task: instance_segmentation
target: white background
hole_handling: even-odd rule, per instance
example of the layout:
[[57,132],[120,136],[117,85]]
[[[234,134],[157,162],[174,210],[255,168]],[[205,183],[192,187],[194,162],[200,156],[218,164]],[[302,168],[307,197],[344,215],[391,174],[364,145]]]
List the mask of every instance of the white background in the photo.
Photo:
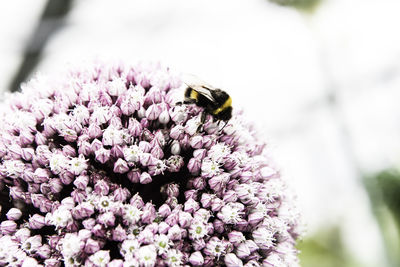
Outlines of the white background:
[[[256,124],[263,137],[273,149],[283,174],[289,179],[298,195],[310,235],[324,226],[340,223],[344,229],[343,234],[348,250],[365,266],[383,266],[382,240],[376,224],[372,217],[367,196],[361,185],[361,174],[374,172],[399,162],[400,157],[400,37],[398,29],[400,24],[400,2],[396,0],[327,0],[311,15],[290,8],[277,6],[265,0],[197,0],[162,0],[132,1],[82,0],[76,1],[66,20],[66,25],[52,37],[45,47],[43,57],[36,71],[51,72],[92,58],[119,59],[133,63],[143,60],[159,61],[179,71],[195,74],[209,83],[224,89],[233,97],[233,108],[243,109]],[[19,0],[2,3],[0,10],[0,87],[2,91],[8,90],[8,86],[22,59],[24,49],[40,17],[46,1]]]

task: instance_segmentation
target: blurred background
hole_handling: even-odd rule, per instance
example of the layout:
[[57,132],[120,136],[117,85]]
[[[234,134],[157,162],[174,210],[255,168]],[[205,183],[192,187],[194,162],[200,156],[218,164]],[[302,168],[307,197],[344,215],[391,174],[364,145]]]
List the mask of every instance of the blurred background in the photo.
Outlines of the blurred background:
[[116,59],[135,63],[141,60],[159,61],[177,70],[195,74],[209,83],[226,90],[233,97],[235,109],[243,109],[254,122],[274,152],[276,160],[297,194],[307,230],[299,245],[302,266],[318,267],[349,266],[400,266],[400,173],[400,35],[398,31],[400,24],[400,2],[396,0],[192,0],[130,0],[78,0],[15,0],[3,2],[0,9],[0,89],[5,92],[18,90],[19,84],[37,72],[50,73],[93,58]]

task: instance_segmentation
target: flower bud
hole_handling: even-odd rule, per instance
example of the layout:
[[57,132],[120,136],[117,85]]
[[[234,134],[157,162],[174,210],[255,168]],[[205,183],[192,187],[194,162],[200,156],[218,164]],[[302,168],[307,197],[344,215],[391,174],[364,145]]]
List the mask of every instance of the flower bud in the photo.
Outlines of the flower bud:
[[151,150],[151,152],[150,152],[153,156],[154,157],[158,159],[162,159],[164,157],[164,153],[159,144],[155,145],[154,146]]
[[26,146],[30,144],[35,140],[35,136],[29,131],[24,130],[20,132],[19,139],[22,146]]
[[246,243],[241,243],[236,249],[236,253],[235,253],[239,258],[244,259],[248,257],[251,253],[249,248]]
[[171,146],[171,154],[175,155],[179,155],[181,151],[181,147],[179,143],[180,142],[174,141]]
[[45,227],[45,218],[42,216],[38,214],[34,214],[33,216],[29,218],[29,227],[32,229],[41,229],[44,225]]
[[140,194],[136,194],[131,198],[130,203],[130,205],[132,205],[137,208],[140,209],[144,206],[144,203],[142,199],[139,195]]
[[161,112],[159,116],[159,122],[162,124],[167,124],[170,120],[170,118],[168,110],[165,110]]
[[115,162],[114,167],[114,172],[119,173],[125,173],[129,171],[129,168],[127,164],[123,159],[120,158]]
[[206,244],[204,240],[205,239],[200,238],[202,239],[196,239],[192,241],[192,245],[194,250],[197,251],[199,251],[203,249],[204,247],[205,249]]
[[182,238],[182,234],[181,229],[176,223],[175,225],[171,227],[168,231],[168,235],[167,235],[170,240],[176,241],[181,239]]
[[[184,192],[185,198],[187,200],[191,199],[196,200],[198,196],[198,191],[193,189],[189,190],[188,190]],[[197,204],[197,201],[196,202]]]
[[31,183],[32,184],[28,184],[28,192],[31,193],[39,193],[40,189],[40,185],[39,184]]
[[84,229],[91,230],[92,230],[96,224],[96,222],[94,218],[91,218],[87,219],[83,221],[82,220],[82,225],[86,228]]
[[94,139],[91,144],[91,150],[94,151],[101,150],[99,149],[103,148],[103,143],[98,139]]
[[166,204],[164,204],[160,206],[158,210],[158,214],[163,217],[167,217],[170,213],[171,215],[171,208]]
[[33,149],[34,148],[23,148],[22,150],[21,157],[26,161],[30,161],[32,160],[35,153]]
[[193,217],[187,212],[180,212],[178,218],[179,225],[183,228],[188,228],[192,222]]
[[49,195],[47,194],[51,193],[51,186],[47,183],[43,183],[41,184],[40,185],[40,192],[45,195]]
[[33,178],[35,183],[39,183],[38,184],[47,182],[49,179],[49,171],[45,169],[39,168],[37,168],[34,173],[34,177]]
[[86,175],[81,175],[77,177],[76,178],[73,183],[76,187],[77,189],[84,190],[87,188],[89,181],[89,177]]
[[194,157],[200,160],[204,159],[207,153],[206,149],[197,149],[193,151],[193,157]]
[[82,219],[90,217],[93,213],[94,215],[94,209],[92,205],[90,203],[86,202],[82,202],[82,203],[77,205],[72,211],[72,214],[75,219]]
[[61,262],[57,259],[51,258],[50,259],[46,259],[44,262],[45,266],[48,267],[59,267],[61,266]]
[[59,245],[61,237],[57,235],[53,235],[48,237],[48,242],[49,246],[53,249],[57,249],[55,248]]
[[88,131],[88,135],[90,138],[91,139],[99,138],[101,137],[103,133],[99,125],[95,124],[89,124]]
[[119,259],[115,259],[111,261],[107,264],[107,267],[123,267],[124,265],[124,264],[123,260]]
[[215,141],[212,137],[213,136],[207,135],[205,136],[203,136],[203,147],[207,149],[209,149],[214,145]]
[[128,189],[126,188],[119,187],[113,191],[114,200],[123,202],[127,200],[130,196],[131,195]]
[[225,230],[225,225],[221,220],[217,219],[215,219],[213,223],[214,229],[215,231],[219,233],[223,233]]
[[238,246],[241,242],[245,241],[245,238],[242,232],[237,231],[233,231],[229,233],[228,232],[228,237],[230,244],[231,242],[234,246]]
[[232,202],[236,202],[237,200],[237,195],[235,191],[233,190],[229,190],[225,192],[223,196],[223,201],[226,203]]
[[140,162],[140,163],[142,166],[146,166],[153,165],[154,162],[155,164],[152,154],[148,153],[143,153],[139,156]]
[[60,179],[63,184],[68,185],[74,180],[75,176],[72,172],[68,171],[63,171],[65,172],[60,173]]
[[16,208],[12,208],[7,212],[6,216],[8,220],[15,221],[20,219],[22,215],[22,214],[21,210],[20,210]]
[[112,240],[116,241],[120,241],[120,242],[124,241],[127,237],[126,232],[121,226],[122,225],[118,225],[115,229],[112,230]]
[[188,163],[187,167],[190,173],[195,175],[199,173],[201,166],[201,161],[199,159],[195,158],[191,158]]
[[251,212],[248,216],[248,220],[249,224],[253,227],[257,225],[259,223],[264,219],[264,215],[262,211],[253,211],[255,212]]
[[150,120],[154,120],[158,119],[159,115],[160,115],[162,110],[158,104],[153,104],[149,106],[146,111],[146,117]]
[[119,145],[115,145],[111,148],[110,153],[111,157],[118,158],[122,158],[124,157],[123,148]]
[[184,207],[184,211],[191,213],[192,213],[199,209],[200,208],[198,202],[193,199],[194,198],[190,198],[185,202]]
[[148,224],[152,223],[156,217],[156,211],[153,204],[149,203],[146,203],[142,210],[143,213],[141,219],[142,222]]
[[67,156],[72,157],[76,157],[76,150],[70,145],[66,145],[62,148],[63,154],[64,156],[69,157]]
[[40,258],[44,259],[48,259],[51,255],[51,250],[49,245],[45,244],[40,247],[39,248],[36,253],[38,254]]
[[175,211],[173,212],[169,215],[168,216],[165,220],[165,222],[171,226],[172,226],[178,223],[179,218],[178,214],[179,213]]
[[39,208],[42,213],[46,213],[50,212],[53,208],[53,204],[54,204],[53,202],[47,199],[43,199],[41,202],[40,206]]
[[169,225],[165,222],[161,222],[159,225],[158,230],[159,234],[166,234],[170,228],[171,226]]
[[108,183],[104,180],[98,180],[94,186],[94,192],[98,195],[108,195],[110,188]]
[[91,231],[87,229],[81,229],[78,234],[79,238],[84,241],[88,240],[92,235]]
[[100,250],[100,246],[99,242],[94,240],[90,238],[88,238],[85,244],[84,251],[89,254],[93,254],[98,251]]
[[72,199],[73,197],[74,202],[79,203],[81,203],[86,200],[87,196],[86,192],[82,190],[76,189],[71,192]]
[[90,143],[86,141],[82,141],[84,142],[78,142],[78,153],[83,155],[88,156],[93,152],[92,147]]
[[47,143],[47,139],[41,132],[37,132],[35,136],[35,143],[38,145],[45,145]]
[[225,204],[226,203],[222,202],[224,201],[216,197],[212,199],[211,204],[211,210],[215,212],[219,211]]
[[184,136],[185,135],[183,126],[181,125],[177,125],[173,127],[170,132],[170,137],[173,139],[177,140],[181,140]]
[[130,133],[133,137],[137,137],[140,136],[143,130],[142,126],[141,126],[140,122],[133,118],[130,118],[128,127],[129,135]]
[[97,218],[97,222],[105,226],[109,226],[113,227],[115,224],[115,219],[116,219],[113,213],[111,212],[107,212],[100,214]]
[[148,184],[152,182],[152,178],[149,173],[145,172],[142,172],[140,175],[140,183],[143,184]]
[[252,253],[258,250],[259,248],[259,246],[252,240],[246,240],[245,242],[247,247],[248,247],[251,253]]
[[14,221],[8,220],[1,222],[0,227],[0,229],[3,235],[11,235],[15,232],[17,228],[17,224]]
[[242,261],[234,254],[233,253],[229,253],[225,255],[224,260],[225,263],[227,267],[242,267],[243,265]]
[[247,230],[249,225],[248,222],[244,219],[239,220],[236,224],[236,228],[238,231],[242,231],[242,232]]
[[150,244],[154,242],[154,236],[153,232],[146,228],[140,232],[138,236],[138,241],[143,244]]
[[204,259],[200,251],[195,251],[197,252],[192,253],[189,258],[189,262],[194,266],[200,266],[204,264]]
[[30,237],[30,230],[27,228],[22,228],[17,231],[16,231],[14,235],[19,242],[22,243],[27,239]]
[[101,163],[104,164],[109,160],[111,155],[111,151],[102,147],[95,151],[95,159]]
[[192,183],[193,187],[197,190],[203,190],[206,186],[207,185],[204,178],[202,177],[198,177],[194,179],[193,178]]
[[127,175],[127,178],[133,183],[138,183],[140,182],[140,178],[141,174],[139,170],[140,169],[134,169],[130,171],[129,171]]

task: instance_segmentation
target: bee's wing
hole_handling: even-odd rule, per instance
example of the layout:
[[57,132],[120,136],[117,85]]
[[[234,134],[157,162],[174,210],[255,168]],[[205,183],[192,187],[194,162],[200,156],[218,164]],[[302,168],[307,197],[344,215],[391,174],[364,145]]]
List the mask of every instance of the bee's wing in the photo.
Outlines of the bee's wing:
[[209,89],[202,85],[191,85],[190,88],[191,88],[208,99],[213,102],[215,102],[215,100],[211,93],[210,89]]
[[206,83],[197,77],[197,76],[189,74],[185,74],[183,77],[183,81],[186,85],[199,93],[209,99],[209,100],[214,102],[215,100],[211,93],[212,90],[214,90],[216,89],[212,86]]

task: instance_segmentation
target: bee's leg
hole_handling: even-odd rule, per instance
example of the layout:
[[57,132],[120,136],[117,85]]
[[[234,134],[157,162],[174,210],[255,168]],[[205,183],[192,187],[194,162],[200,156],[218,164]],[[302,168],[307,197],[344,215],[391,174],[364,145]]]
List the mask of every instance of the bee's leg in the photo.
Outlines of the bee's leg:
[[182,102],[185,104],[195,104],[197,102],[196,99],[186,99]]
[[195,104],[196,102],[196,100],[194,99],[185,99],[184,101],[180,101],[175,103],[175,105],[178,105],[179,106],[183,104]]
[[206,112],[203,111],[201,114],[201,123],[204,124],[206,119],[206,114],[207,116]]
[[228,121],[224,121],[225,123],[221,129],[218,131],[222,132],[224,128],[225,128],[228,123]]
[[206,112],[203,111],[201,114],[201,116],[200,120],[201,124],[199,125],[196,132],[198,132],[196,133],[200,132],[204,124],[206,119],[206,114],[207,116]]

